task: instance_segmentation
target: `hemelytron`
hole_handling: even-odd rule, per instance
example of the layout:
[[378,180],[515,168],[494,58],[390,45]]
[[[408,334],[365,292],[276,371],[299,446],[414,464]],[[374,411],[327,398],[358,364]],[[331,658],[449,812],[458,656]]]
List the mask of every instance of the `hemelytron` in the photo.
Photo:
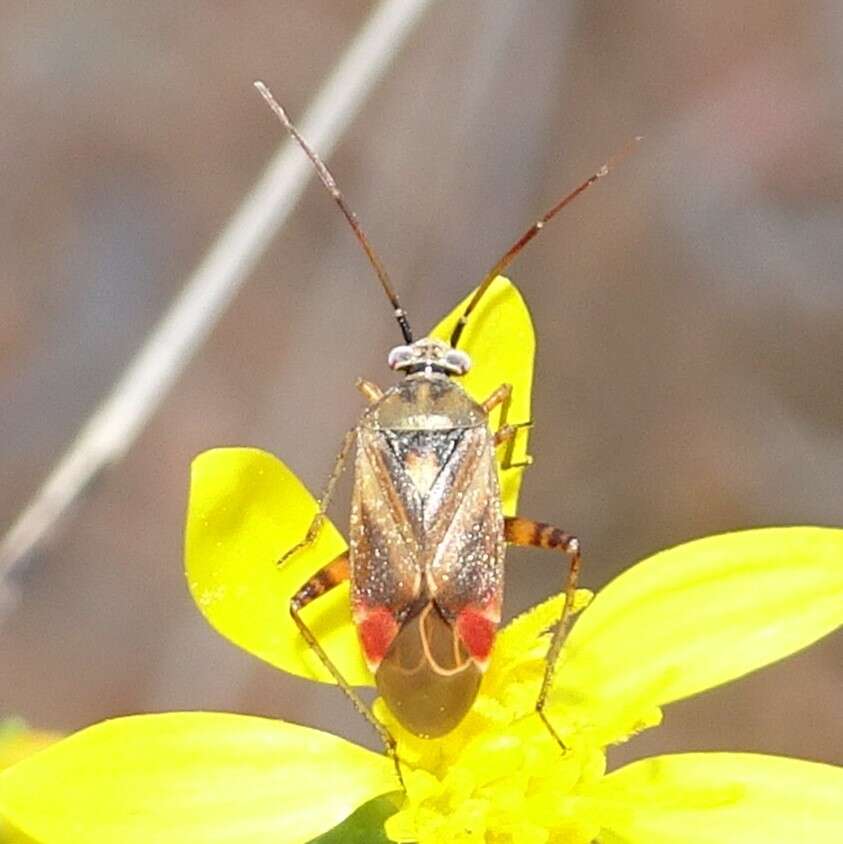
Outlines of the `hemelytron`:
[[470,356],[458,346],[465,325],[496,277],[558,212],[610,170],[611,160],[548,210],[510,248],[485,276],[456,324],[448,344],[430,337],[415,340],[406,314],[380,260],[324,163],[302,137],[263,83],[255,83],[260,93],[311,161],[362,245],[390,302],[405,342],[389,351],[387,364],[404,378],[385,390],[363,379],[357,383],[368,404],[357,424],[347,435],[309,531],[278,565],[315,539],[346,459],[354,446],[354,474],[348,550],[309,579],[292,598],[289,609],[300,632],[353,703],[378,732],[401,777],[394,738],[344,678],[301,617],[300,609],[343,581],[351,579],[352,612],[363,653],[375,677],[377,688],[397,720],[412,733],[430,739],[453,731],[471,708],[490,657],[501,614],[506,544],[529,545],[560,551],[568,560],[564,607],[551,639],[535,710],[563,749],[544,711],[556,664],[566,634],[580,568],[580,544],[575,536],[550,524],[503,515],[494,448],[516,435],[515,426],[490,429],[489,413],[511,396],[511,386],[502,384],[480,403],[471,398],[458,382],[471,366]]

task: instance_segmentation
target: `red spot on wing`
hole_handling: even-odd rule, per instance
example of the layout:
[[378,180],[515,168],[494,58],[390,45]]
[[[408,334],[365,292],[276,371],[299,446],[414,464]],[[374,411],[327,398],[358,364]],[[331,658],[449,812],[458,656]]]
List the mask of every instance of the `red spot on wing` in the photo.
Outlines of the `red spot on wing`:
[[399,630],[398,624],[393,614],[385,608],[376,608],[367,610],[356,618],[358,634],[365,657],[370,668],[374,671],[383,659],[388,651]]
[[481,665],[488,662],[496,633],[497,624],[485,614],[477,610],[468,608],[461,611],[457,617],[456,625],[459,636],[470,656]]

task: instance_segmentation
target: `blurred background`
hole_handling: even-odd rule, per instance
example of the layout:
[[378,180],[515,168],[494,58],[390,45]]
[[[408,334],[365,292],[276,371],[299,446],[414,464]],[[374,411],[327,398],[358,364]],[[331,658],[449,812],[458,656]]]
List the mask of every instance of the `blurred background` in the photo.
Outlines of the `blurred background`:
[[[651,551],[705,534],[765,524],[840,523],[843,486],[843,281],[843,16],[835,2],[610,3],[598,0],[527,4],[464,0],[434,4],[329,160],[388,267],[419,333],[451,309],[535,216],[639,133],[647,137],[635,155],[565,212],[522,256],[510,273],[532,306],[539,342],[532,451],[520,510],[578,533],[587,552],[583,584],[595,589]],[[374,5],[368,2],[35,2],[4,0],[0,18],[0,523],[9,526],[145,337],[284,137],[251,85],[263,78],[298,116]],[[188,595],[182,572],[182,533],[190,459],[212,445],[250,444],[282,455],[313,490],[321,489],[342,438],[361,410],[355,377],[390,383],[384,355],[400,338],[369,267],[340,215],[314,179],[287,226],[125,460],[104,475],[30,562],[19,602],[0,630],[0,711],[63,732],[122,713],[177,708],[227,709],[304,721],[374,745],[370,732],[337,690],[280,674],[222,639],[202,619]],[[665,750],[738,748],[842,762],[843,638],[838,634],[786,662],[668,709],[665,726],[616,751],[615,761]],[[512,551],[506,610],[511,615],[558,588],[558,571],[540,552]]]

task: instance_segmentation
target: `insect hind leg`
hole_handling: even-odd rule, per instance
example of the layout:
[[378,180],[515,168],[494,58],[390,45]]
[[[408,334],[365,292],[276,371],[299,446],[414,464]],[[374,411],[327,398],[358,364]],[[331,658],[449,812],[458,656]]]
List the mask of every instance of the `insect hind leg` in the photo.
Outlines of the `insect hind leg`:
[[314,574],[290,599],[289,610],[292,618],[309,647],[311,648],[359,713],[368,721],[378,734],[383,743],[387,755],[392,759],[402,789],[405,787],[397,751],[397,742],[384,724],[379,721],[370,708],[346,679],[302,618],[300,612],[307,605],[349,578],[349,561],[347,555],[343,554]]
[[565,587],[565,598],[561,615],[555,626],[548,651],[545,658],[545,671],[535,707],[537,713],[548,730],[562,749],[566,751],[567,747],[549,721],[545,709],[549,693],[551,689],[559,656],[569,629],[581,564],[581,546],[577,537],[560,529],[548,524],[518,517],[506,517],[505,522],[505,538],[510,544],[545,548],[563,553],[568,557],[569,565]]

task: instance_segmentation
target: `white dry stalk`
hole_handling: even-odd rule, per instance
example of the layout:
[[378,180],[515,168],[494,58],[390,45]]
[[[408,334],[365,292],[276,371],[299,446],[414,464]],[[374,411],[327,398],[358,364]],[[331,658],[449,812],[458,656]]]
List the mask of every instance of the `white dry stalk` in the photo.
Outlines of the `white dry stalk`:
[[[310,161],[290,139],[285,141],[218,237],[104,401],[96,409],[35,494],[0,541],[0,611],[4,596],[9,607],[11,575],[21,573],[27,558],[99,471],[125,454],[225,310],[295,206],[313,172]],[[356,35],[299,124],[302,133],[321,154],[328,155],[433,0],[383,0]]]

